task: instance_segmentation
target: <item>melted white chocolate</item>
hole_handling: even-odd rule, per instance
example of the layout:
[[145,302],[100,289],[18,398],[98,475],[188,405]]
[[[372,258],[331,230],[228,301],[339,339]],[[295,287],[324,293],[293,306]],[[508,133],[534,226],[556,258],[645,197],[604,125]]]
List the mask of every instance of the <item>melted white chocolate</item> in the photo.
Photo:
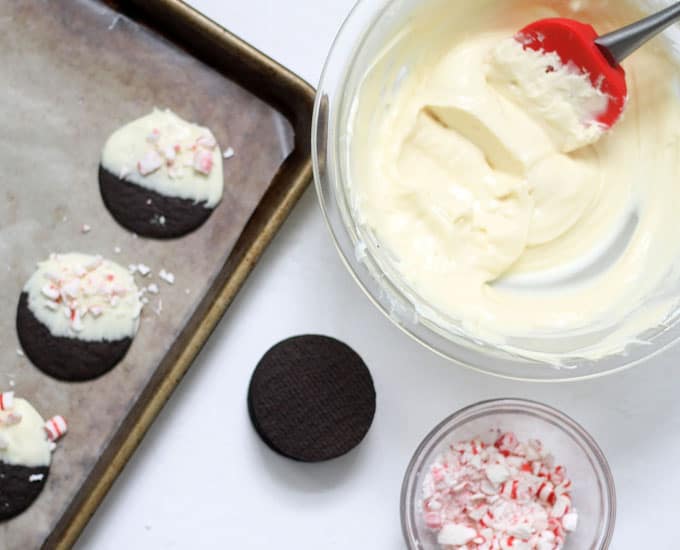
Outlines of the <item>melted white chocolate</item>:
[[[2,443],[0,450],[0,461],[10,465],[18,465],[29,467],[49,466],[51,462],[51,453],[50,446],[44,426],[45,422],[41,416],[30,403],[23,399],[17,398],[9,411],[0,410],[0,439]],[[10,415],[16,416],[19,420],[7,420]]]
[[[166,196],[193,200],[213,209],[221,200],[223,192],[223,173],[221,152],[210,129],[185,121],[169,110],[154,109],[152,113],[127,124],[113,133],[103,148],[101,163],[106,170],[122,179]],[[208,173],[200,172],[194,166],[194,160],[198,149],[203,148],[213,163]],[[149,155],[158,160],[158,167],[148,174],[140,165],[148,161]],[[210,147],[200,146],[207,143]]]
[[[677,298],[646,304],[672,273],[677,279],[680,239],[675,239],[680,189],[680,105],[675,88],[679,67],[658,44],[642,48],[626,64],[630,98],[624,118],[606,135],[592,120],[606,105],[607,98],[568,68],[559,68],[554,78],[546,79],[542,65],[556,61],[526,54],[506,41],[520,28],[544,16],[569,16],[592,22],[602,32],[641,16],[634,8],[618,6],[614,17],[601,2],[583,0],[576,15],[566,1],[519,0],[515,2],[446,3],[442,11],[424,9],[394,38],[366,76],[354,109],[350,193],[361,232],[371,232],[365,240],[384,270],[443,318],[452,320],[469,336],[503,346],[512,338],[589,333],[616,326],[604,343],[587,342],[587,349],[569,349],[564,352],[594,358],[620,351],[639,334],[662,323],[677,306]],[[619,254],[600,270],[588,271],[606,253],[632,219],[633,229]],[[399,84],[388,91],[383,78],[405,58],[409,70],[401,69]],[[529,357],[531,352],[512,350]]]
[[127,270],[115,263],[100,257],[74,253],[51,255],[49,259],[39,263],[38,268],[25,285],[24,290],[28,295],[28,306],[36,318],[48,328],[51,334],[57,337],[68,337],[88,341],[115,341],[136,335],[142,307],[133,277]]

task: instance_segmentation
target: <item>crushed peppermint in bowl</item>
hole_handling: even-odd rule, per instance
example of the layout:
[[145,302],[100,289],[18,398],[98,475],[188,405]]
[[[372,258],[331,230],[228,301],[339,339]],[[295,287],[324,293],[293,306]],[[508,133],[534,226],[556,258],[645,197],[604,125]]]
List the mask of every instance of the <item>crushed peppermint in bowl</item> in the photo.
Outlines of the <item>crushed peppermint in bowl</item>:
[[613,534],[616,503],[614,481],[604,454],[591,436],[573,420],[557,410],[536,402],[513,399],[504,399],[483,402],[464,409],[447,418],[427,436],[416,452],[406,472],[401,497],[402,528],[409,550],[598,550],[608,548]]

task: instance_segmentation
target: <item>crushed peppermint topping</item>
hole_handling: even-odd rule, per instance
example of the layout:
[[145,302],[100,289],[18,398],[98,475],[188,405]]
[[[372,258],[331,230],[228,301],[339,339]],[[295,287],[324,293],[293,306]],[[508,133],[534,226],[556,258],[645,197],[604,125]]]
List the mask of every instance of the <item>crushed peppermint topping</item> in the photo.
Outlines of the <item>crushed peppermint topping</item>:
[[155,283],[151,283],[153,284],[148,285],[147,289],[149,293],[154,294],[158,294],[160,291],[159,287]]
[[235,156],[235,152],[233,148],[231,147],[229,147],[224,151],[223,156],[226,159],[230,159]]
[[173,273],[169,272],[164,269],[161,269],[160,273],[159,271],[159,276],[162,280],[171,285],[175,283],[175,277]]
[[158,142],[160,138],[160,130],[156,128],[154,128],[147,137],[147,141],[150,143],[154,144],[158,143]]
[[199,148],[194,152],[193,167],[195,171],[205,175],[209,175],[212,170],[213,164],[213,157],[212,152],[204,149]]
[[162,157],[155,151],[153,150],[148,152],[138,161],[137,166],[138,172],[143,176],[147,176],[158,170],[164,163]]
[[564,466],[555,466],[553,457],[545,451],[540,441],[520,442],[514,434],[495,431],[492,439],[484,441],[480,438],[453,443],[430,467],[423,485],[422,513],[425,524],[436,533],[438,542],[443,549],[488,550],[562,550],[569,533],[577,529],[578,515],[572,506],[571,493],[572,482],[567,478]]
[[14,392],[4,392],[0,394],[0,410],[5,411],[13,409],[14,399]]
[[55,442],[66,434],[68,430],[67,424],[65,420],[62,416],[57,415],[53,417],[46,422],[44,427],[48,438],[50,442]]
[[[140,175],[145,177],[154,173],[163,166],[167,166],[168,174],[173,179],[183,178],[185,168],[192,167],[194,172],[206,176],[210,175],[214,166],[213,153],[217,147],[217,143],[213,135],[209,132],[205,132],[193,141],[188,141],[181,131],[170,130],[164,133],[159,128],[153,128],[146,138],[147,148],[143,155],[137,162],[137,170]],[[152,204],[150,198],[146,205]],[[185,155],[181,160],[178,155]],[[125,176],[130,174],[127,170]]]
[[39,482],[43,480],[44,478],[44,474],[31,474],[29,477],[29,482],[33,483],[34,482]]
[[[101,316],[108,305],[116,307],[124,297],[134,290],[122,283],[112,270],[107,268],[101,256],[96,256],[73,264],[65,263],[51,267],[58,272],[45,271],[43,275],[46,283],[40,288],[41,305],[48,310],[55,312],[61,311],[69,323],[70,328],[73,332],[78,333],[84,330],[83,320],[90,315],[94,318]],[[51,255],[49,259],[59,262],[59,255]]]
[[204,134],[198,137],[196,141],[196,145],[211,151],[214,150],[217,145],[215,138],[210,134]]
[[92,229],[92,227],[91,226],[87,224],[83,224],[81,227],[81,233],[85,234],[89,233]]
[[25,357],[25,354],[23,350],[19,348],[17,348],[16,351],[17,356],[21,357]]

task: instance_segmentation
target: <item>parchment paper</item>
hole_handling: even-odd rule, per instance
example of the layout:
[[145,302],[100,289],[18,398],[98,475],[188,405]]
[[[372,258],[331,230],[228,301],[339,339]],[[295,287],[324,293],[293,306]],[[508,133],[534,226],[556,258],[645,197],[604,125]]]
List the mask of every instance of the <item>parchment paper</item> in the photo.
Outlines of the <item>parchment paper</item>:
[[[18,396],[28,398],[45,418],[61,413],[69,422],[69,434],[58,443],[46,488],[36,503],[22,516],[0,525],[0,549],[7,550],[37,548],[43,543],[92,469],[96,461],[215,278],[276,171],[292,148],[292,130],[286,121],[269,106],[144,27],[124,18],[96,0],[1,0],[0,5],[0,280],[0,390],[14,389]],[[102,378],[92,382],[76,384],[59,382],[44,375],[18,354],[14,315],[21,289],[39,261],[51,253],[72,251],[100,254],[124,265],[143,262],[154,270],[148,278],[136,277],[139,287],[155,282],[162,291],[146,306],[138,334],[124,362]],[[99,194],[97,171],[101,147],[110,133],[123,124],[149,112],[154,106],[171,109],[184,118],[211,128],[223,149],[233,147],[237,156],[224,162],[225,191],[223,200],[207,223],[191,236],[168,242],[139,239],[117,225],[104,207]],[[157,278],[161,267],[175,274],[176,284],[170,285]],[[92,226],[91,233],[81,233],[83,223]]]

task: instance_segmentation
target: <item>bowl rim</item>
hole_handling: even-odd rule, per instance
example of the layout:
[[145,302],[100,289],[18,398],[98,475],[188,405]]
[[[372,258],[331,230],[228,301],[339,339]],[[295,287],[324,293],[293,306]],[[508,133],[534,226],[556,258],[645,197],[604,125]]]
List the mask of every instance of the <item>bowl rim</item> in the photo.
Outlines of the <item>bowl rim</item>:
[[616,484],[608,461],[603,451],[592,435],[579,423],[570,416],[554,407],[534,400],[519,398],[497,398],[480,401],[464,407],[453,413],[437,424],[424,438],[415,451],[405,471],[400,496],[400,513],[402,532],[408,550],[421,550],[420,546],[414,547],[411,542],[412,536],[411,508],[414,503],[411,497],[415,497],[417,468],[422,467],[424,458],[441,439],[445,437],[444,433],[456,420],[463,419],[455,428],[459,428],[471,420],[490,414],[496,414],[506,411],[540,416],[543,421],[547,415],[555,426],[579,439],[592,454],[596,462],[598,477],[603,484],[606,500],[609,504],[600,536],[601,542],[598,550],[605,550],[609,548],[614,534],[617,512]]
[[[654,336],[655,349],[650,350],[653,342],[643,342],[639,349],[645,349],[632,359],[627,350],[595,360],[585,359],[575,367],[557,367],[546,362],[532,361],[510,354],[508,358],[501,358],[496,362],[512,364],[519,370],[521,364],[537,372],[514,373],[509,369],[501,370],[462,358],[453,353],[437,348],[439,343],[427,340],[446,340],[445,345],[452,345],[462,350],[463,346],[431,327],[431,323],[417,321],[428,336],[417,334],[401,320],[397,319],[381,300],[380,292],[373,292],[359,274],[360,262],[350,251],[343,249],[342,236],[352,240],[352,234],[340,212],[340,223],[332,219],[331,210],[339,207],[337,194],[321,167],[319,134],[327,85],[339,48],[350,26],[371,0],[356,0],[332,41],[327,58],[322,69],[313,110],[311,141],[312,151],[312,164],[315,187],[326,227],[345,267],[366,296],[390,322],[405,334],[433,353],[458,366],[501,379],[547,384],[586,381],[622,372],[650,361],[680,343],[680,322],[676,335],[668,335],[672,326],[667,326]],[[364,27],[360,41],[356,42],[353,54],[344,59],[342,80],[345,84],[347,75],[354,62],[359,49],[367,38],[370,24]],[[372,22],[384,16],[395,0],[378,0],[382,5],[373,13]],[[481,351],[468,349],[477,359],[479,355],[490,361],[492,356]],[[382,293],[386,293],[384,283],[378,282],[373,274],[369,274],[375,284],[381,287]],[[602,362],[608,360],[615,361],[612,366],[602,367]],[[331,134],[332,121],[325,130],[326,135]],[[418,315],[415,306],[409,303],[414,315]],[[333,201],[325,199],[327,194],[332,194]],[[408,299],[400,294],[399,299]],[[337,93],[345,90],[332,90]],[[631,345],[640,343],[634,340]]]

